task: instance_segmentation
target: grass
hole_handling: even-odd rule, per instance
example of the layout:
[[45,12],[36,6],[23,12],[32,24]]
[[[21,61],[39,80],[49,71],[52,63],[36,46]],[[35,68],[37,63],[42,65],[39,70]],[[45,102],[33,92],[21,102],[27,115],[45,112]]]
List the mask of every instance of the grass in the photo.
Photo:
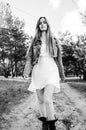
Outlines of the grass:
[[[27,90],[28,86],[29,86],[28,82],[18,81],[1,80],[0,80],[0,115],[7,111],[8,111],[9,105],[15,104],[15,105],[21,101],[19,100],[21,100],[30,94],[29,93]],[[78,78],[66,78],[66,81],[71,87],[76,89],[81,92],[86,93],[86,82],[84,81],[82,81]]]
[[[23,99],[27,98],[30,95],[28,90],[27,89],[29,85],[29,83],[28,82],[18,81],[0,80],[0,129],[2,129],[2,123],[3,125],[7,124],[7,125],[9,124],[9,120],[5,119],[3,116],[3,115],[5,112],[7,116],[8,115],[10,114],[11,107],[13,106],[21,103]],[[60,95],[55,95],[55,97],[53,98],[55,98],[54,102],[56,106],[55,108],[56,108],[58,115],[60,115],[65,116],[64,117],[69,115],[69,120],[70,118],[73,122],[73,125],[75,122],[75,126],[74,127],[78,125],[79,123],[79,118],[80,118],[78,114],[76,109],[75,109],[73,105],[63,93],[58,94]],[[66,82],[72,87],[76,89],[81,92],[86,94],[86,82],[82,81],[78,80],[80,79],[74,78],[66,78]],[[59,125],[61,124],[58,124],[59,130],[61,126],[62,128],[62,126]],[[78,129],[73,129],[76,130]]]
[[66,81],[71,87],[76,89],[80,92],[86,93],[86,81],[82,80],[81,80],[78,78],[66,78]]
[[[17,81],[1,80],[0,81],[0,115],[1,115],[5,112],[10,112],[10,108],[12,105],[16,105],[16,104],[20,103],[20,101],[28,96],[29,96],[29,91],[27,91],[28,86],[29,86],[28,82]],[[77,78],[66,78],[66,82],[72,87],[78,90],[79,91],[84,93],[85,95],[86,93],[86,82],[84,81],[82,81]]]
[[19,82],[15,81],[0,81],[0,116],[4,113],[9,113],[10,111],[10,107],[11,109],[12,105],[16,105],[16,104],[20,103],[20,101],[28,96],[29,96],[29,91],[27,91],[28,83],[21,82],[17,81]]

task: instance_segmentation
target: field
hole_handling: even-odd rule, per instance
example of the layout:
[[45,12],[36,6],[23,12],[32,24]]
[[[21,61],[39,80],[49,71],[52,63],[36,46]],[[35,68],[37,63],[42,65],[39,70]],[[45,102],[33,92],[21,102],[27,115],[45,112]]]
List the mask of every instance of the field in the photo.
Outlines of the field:
[[[41,123],[38,119],[39,114],[40,116],[39,108],[37,103],[37,99],[36,94],[34,94],[28,91],[27,90],[28,87],[30,82],[22,79],[20,80],[1,79],[0,82],[0,130],[41,130]],[[57,117],[58,117],[58,121],[56,123],[57,130],[86,130],[86,88],[86,83],[78,80],[76,79],[67,79],[65,83],[61,83],[61,91],[59,94],[55,93],[54,92],[53,100]]]

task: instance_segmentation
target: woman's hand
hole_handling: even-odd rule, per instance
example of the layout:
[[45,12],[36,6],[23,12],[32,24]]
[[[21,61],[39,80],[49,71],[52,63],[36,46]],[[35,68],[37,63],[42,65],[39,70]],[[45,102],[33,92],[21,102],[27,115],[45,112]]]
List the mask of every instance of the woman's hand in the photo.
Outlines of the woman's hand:
[[61,77],[61,82],[65,82],[65,77],[63,77],[65,76]]
[[23,74],[23,78],[26,79],[29,77],[27,74]]

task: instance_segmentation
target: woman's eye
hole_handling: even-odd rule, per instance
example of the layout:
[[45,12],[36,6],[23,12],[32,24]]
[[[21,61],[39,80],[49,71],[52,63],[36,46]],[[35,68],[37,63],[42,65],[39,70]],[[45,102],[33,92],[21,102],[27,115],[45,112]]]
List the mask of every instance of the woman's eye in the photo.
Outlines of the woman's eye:
[[41,22],[38,24],[41,25],[43,23]]
[[46,24],[46,21],[42,22],[45,24]]
[[45,24],[48,22],[44,21],[39,23],[41,26],[42,23]]

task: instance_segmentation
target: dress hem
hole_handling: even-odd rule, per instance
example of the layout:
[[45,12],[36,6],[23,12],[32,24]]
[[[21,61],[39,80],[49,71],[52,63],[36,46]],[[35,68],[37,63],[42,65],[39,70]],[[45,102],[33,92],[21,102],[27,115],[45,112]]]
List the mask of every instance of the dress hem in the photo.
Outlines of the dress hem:
[[[44,89],[47,85],[49,85],[49,84],[45,85],[45,87],[42,87],[42,88],[30,89],[28,88],[28,91],[31,91],[31,92],[36,92],[36,90],[41,90]],[[59,93],[61,90],[60,90],[60,87],[59,88],[52,84],[54,86],[54,92],[53,93]],[[50,84],[51,85],[51,84]]]

